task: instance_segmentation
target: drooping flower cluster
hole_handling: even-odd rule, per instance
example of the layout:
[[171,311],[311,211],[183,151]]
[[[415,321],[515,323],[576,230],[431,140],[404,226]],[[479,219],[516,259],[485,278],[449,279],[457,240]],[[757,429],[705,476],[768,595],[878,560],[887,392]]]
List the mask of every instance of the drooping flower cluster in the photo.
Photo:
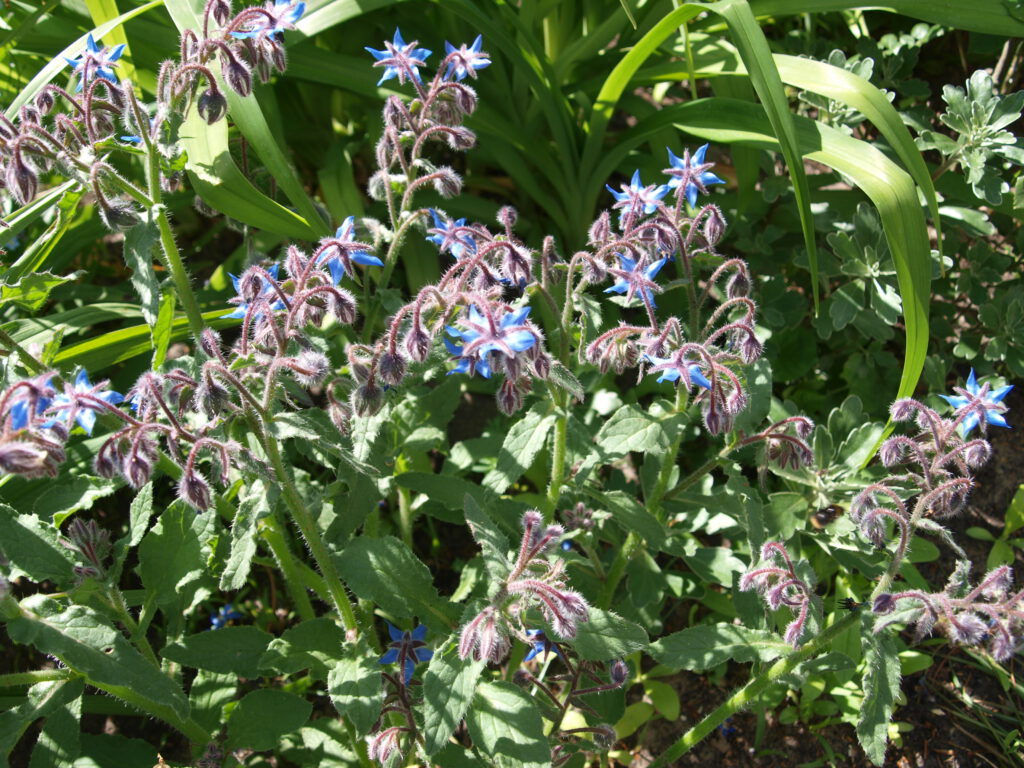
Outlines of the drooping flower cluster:
[[875,632],[894,622],[914,624],[917,639],[922,639],[938,629],[946,634],[953,643],[977,646],[986,645],[994,658],[1001,662],[1009,660],[1024,643],[1024,589],[1012,591],[1013,575],[1009,566],[1001,565],[990,571],[975,588],[967,589],[958,571],[942,593],[930,593],[914,590],[880,594],[874,600],[873,611],[883,617],[876,622]]
[[558,637],[568,640],[575,638],[579,624],[589,619],[589,606],[581,595],[567,587],[564,559],[551,560],[546,555],[555,546],[565,532],[561,525],[544,526],[542,516],[532,509],[523,516],[523,535],[517,557],[511,565],[508,576],[495,588],[488,605],[462,628],[458,650],[460,657],[500,663],[507,654],[514,636],[530,642],[531,636],[522,624],[529,609],[537,609]]
[[797,575],[793,562],[783,543],[777,542],[766,542],[761,549],[759,562],[751,567],[740,579],[740,589],[744,591],[755,590],[761,595],[770,609],[775,610],[783,606],[790,608],[796,615],[786,628],[783,639],[795,647],[799,646],[810,613],[812,594],[811,587]]

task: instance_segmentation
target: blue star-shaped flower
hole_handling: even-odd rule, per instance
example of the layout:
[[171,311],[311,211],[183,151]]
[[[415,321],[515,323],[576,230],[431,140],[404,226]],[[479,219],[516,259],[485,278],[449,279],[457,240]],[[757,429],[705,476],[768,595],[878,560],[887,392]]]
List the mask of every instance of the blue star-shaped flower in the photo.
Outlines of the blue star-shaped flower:
[[293,2],[293,0],[276,0],[272,6],[270,2],[266,3],[265,10],[272,15],[273,19],[261,14],[258,19],[246,25],[248,29],[232,32],[231,36],[237,39],[255,38],[262,35],[277,41],[283,40],[284,32],[295,28],[296,23],[304,13],[306,2]]
[[404,683],[408,685],[412,677],[417,663],[430,660],[433,654],[424,641],[427,630],[426,625],[419,625],[411,631],[402,631],[388,623],[388,631],[392,642],[388,645],[389,650],[380,658],[379,663],[384,664],[399,663],[403,670]]
[[[229,314],[222,316],[226,318],[244,318],[248,311],[249,303],[242,300],[240,296],[229,300],[233,303],[237,303],[236,308]],[[272,284],[264,277],[259,299],[268,299],[272,296],[276,296],[277,292]],[[276,281],[280,265],[275,263],[266,269],[267,273]],[[236,294],[240,292],[240,278],[233,274],[229,273]],[[273,311],[286,308],[279,298],[270,306]],[[258,319],[262,316],[262,312],[257,312],[253,315],[253,319]]]
[[406,44],[397,28],[392,42],[384,41],[385,49],[379,50],[366,46],[365,50],[372,54],[376,60],[373,66],[385,66],[384,73],[376,85],[381,85],[387,80],[397,77],[400,84],[404,84],[407,79],[414,80],[418,83],[423,83],[417,67],[426,66],[426,60],[433,52],[424,48],[416,48],[417,42]]
[[683,158],[676,157],[670,149],[667,150],[671,167],[662,171],[671,177],[667,186],[672,189],[683,188],[686,199],[691,208],[696,206],[698,194],[708,194],[707,186],[714,184],[722,184],[726,182],[710,171],[714,164],[704,161],[709,144],[701,146],[691,157],[689,150],[685,150]]
[[382,261],[365,250],[351,249],[345,246],[356,242],[354,216],[348,216],[337,229],[334,240],[341,241],[334,246],[326,248],[320,258],[321,264],[326,263],[331,274],[334,285],[339,285],[342,279],[351,269],[351,262],[365,266],[384,266]]
[[662,358],[651,355],[645,353],[644,358],[653,365],[649,373],[661,373],[656,382],[661,383],[667,381],[676,382],[682,379],[690,385],[695,385],[711,390],[712,384],[703,374],[697,365],[678,359],[674,356],[669,358]]
[[448,339],[444,340],[449,352],[459,358],[456,367],[448,374],[477,372],[487,379],[492,374],[489,353],[501,353],[510,358],[533,347],[537,342],[536,333],[525,326],[526,319],[530,311],[530,306],[508,312],[495,324],[492,319],[479,311],[476,306],[470,306],[468,318],[461,321],[466,328],[447,326],[448,334],[464,342],[461,347]]
[[616,283],[603,292],[608,293],[626,294],[628,300],[639,294],[652,308],[656,306],[653,297],[654,292],[660,292],[661,288],[654,281],[655,277],[666,262],[667,258],[658,259],[646,267],[641,268],[636,261],[621,253],[617,254],[622,269],[609,268],[608,272],[617,278]]
[[543,630],[537,629],[529,629],[526,631],[531,648],[522,661],[527,662],[542,654],[546,655],[553,652],[561,657],[561,653],[555,644],[548,638]]
[[[15,431],[28,427],[33,416],[42,415],[51,404],[52,398],[48,396],[53,394],[51,383],[53,375],[49,374],[29,382],[32,384],[31,390],[26,386],[22,387],[17,400],[9,407],[10,423],[10,428]],[[33,409],[32,404],[34,399],[35,404]]]
[[[106,410],[97,400],[114,406],[124,401],[124,397],[116,392],[104,389],[106,381],[96,385],[92,385],[85,370],[81,368],[76,377],[73,385],[65,385],[64,392],[55,396],[48,410],[52,413],[65,414],[69,420],[74,419],[90,436],[96,421],[96,411]],[[49,424],[56,423],[54,418]]]
[[472,236],[459,231],[459,228],[466,227],[466,219],[462,218],[455,220],[442,219],[435,209],[429,209],[435,226],[427,230],[428,234],[426,240],[437,245],[441,253],[448,252],[456,259],[461,259],[467,251],[471,254],[476,252],[476,242]]
[[446,41],[446,57],[449,61],[447,70],[444,77],[450,80],[453,74],[457,80],[462,81],[467,75],[476,78],[476,71],[485,68],[491,64],[488,53],[482,51],[482,35],[478,35],[472,45],[468,47],[464,44],[456,48]]
[[235,609],[232,603],[227,603],[219,609],[217,613],[212,616],[210,621],[211,625],[211,630],[215,630],[227,626],[230,621],[242,619],[244,615]]
[[610,186],[606,184],[606,189],[610,192],[616,201],[612,209],[620,209],[620,223],[627,215],[634,216],[638,215],[641,211],[645,214],[651,214],[656,210],[659,203],[668,193],[672,187],[668,185],[643,185],[640,178],[639,170],[635,170],[629,185],[621,185],[621,192],[617,192]]
[[80,93],[85,83],[98,76],[114,84],[118,83],[113,67],[121,57],[125,48],[125,44],[120,44],[110,49],[98,46],[91,33],[87,37],[87,50],[77,59],[70,59],[65,56],[65,60],[73,69],[73,75],[80,76],[75,90]]
[[1010,427],[1002,415],[1007,409],[1002,401],[1014,385],[1007,385],[991,392],[987,383],[979,386],[977,382],[974,369],[972,368],[965,387],[953,387],[958,394],[953,396],[941,395],[959,414],[966,409],[970,411],[963,419],[958,427],[960,432],[964,437],[981,424],[982,415],[987,424],[1003,427]]

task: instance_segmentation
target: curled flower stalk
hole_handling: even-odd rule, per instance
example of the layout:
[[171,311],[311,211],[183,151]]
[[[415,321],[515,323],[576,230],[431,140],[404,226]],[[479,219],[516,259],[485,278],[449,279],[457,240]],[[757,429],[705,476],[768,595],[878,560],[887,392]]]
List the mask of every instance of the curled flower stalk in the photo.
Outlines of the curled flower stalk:
[[791,557],[783,544],[779,542],[767,542],[761,549],[759,562],[748,570],[740,579],[740,589],[744,591],[756,590],[773,612],[783,606],[790,608],[795,615],[784,631],[784,639],[797,649],[804,635],[813,599],[812,588],[797,575]]

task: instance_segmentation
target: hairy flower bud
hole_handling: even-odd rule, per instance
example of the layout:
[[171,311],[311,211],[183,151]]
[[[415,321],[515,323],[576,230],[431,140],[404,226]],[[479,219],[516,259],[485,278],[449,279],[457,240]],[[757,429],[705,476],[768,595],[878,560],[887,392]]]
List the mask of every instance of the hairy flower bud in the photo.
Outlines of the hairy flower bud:
[[231,17],[231,4],[230,0],[210,0],[208,8],[209,13],[219,25],[225,25]]
[[612,685],[621,686],[629,679],[629,669],[626,663],[622,659],[617,659],[612,664],[610,672],[610,678]]
[[518,216],[515,208],[511,206],[503,206],[498,210],[496,218],[499,224],[500,224],[507,229],[513,229],[516,225]]
[[45,88],[38,93],[35,99],[35,105],[41,114],[46,115],[51,111],[55,103],[54,97],[52,93],[48,88]]
[[17,474],[30,478],[46,476],[56,476],[57,470],[48,451],[32,443],[16,441],[0,444],[0,468],[4,473]]
[[356,415],[365,418],[375,414],[383,407],[384,397],[384,391],[372,381],[368,381],[367,383],[354,389],[351,395],[351,405]]
[[976,469],[982,467],[989,459],[991,455],[991,448],[990,444],[982,440],[977,440],[966,446],[963,453],[964,459],[968,465]]
[[138,489],[145,485],[151,478],[153,470],[153,464],[144,452],[139,450],[132,450],[124,459],[122,465],[122,473],[126,480],[136,489]]
[[398,386],[403,380],[406,374],[406,361],[399,353],[385,352],[381,357],[378,364],[378,369],[381,380],[386,384],[390,386]]
[[433,185],[438,194],[446,198],[453,198],[460,194],[462,187],[462,182],[461,178],[454,170],[446,166],[438,169],[435,177],[433,181]]
[[[726,223],[718,206],[711,206],[708,214],[705,219],[702,233],[709,246],[714,247],[720,240],[726,229]],[[746,293],[742,293],[737,295],[746,295]]]
[[222,119],[227,114],[227,101],[222,93],[214,88],[209,88],[202,93],[199,98],[197,104],[197,109],[199,114],[207,123],[211,125]]
[[416,362],[423,362],[429,354],[431,345],[431,341],[430,337],[426,331],[421,325],[416,324],[411,327],[404,340],[403,345],[406,352],[410,359]]
[[890,408],[890,415],[894,421],[906,421],[913,417],[915,410],[915,404],[913,400],[909,398],[904,398],[894,402]]
[[887,439],[881,446],[879,450],[879,456],[880,460],[885,467],[891,467],[899,463],[903,457],[903,447],[898,439]]
[[873,613],[884,614],[892,612],[896,606],[896,601],[890,593],[882,593],[875,598],[872,609]]
[[199,473],[194,470],[187,469],[178,484],[178,497],[200,512],[209,509],[212,503],[211,489],[207,480]]
[[38,188],[38,178],[28,164],[23,161],[20,152],[15,151],[8,162],[4,181],[20,205],[26,205],[34,199]]
[[511,415],[517,411],[522,407],[523,400],[522,395],[515,381],[516,380],[506,379],[501,386],[496,394],[496,400],[499,410],[506,415]]
[[212,329],[205,328],[200,336],[199,343],[202,350],[207,356],[213,358],[218,356],[221,346],[221,339],[219,334]]
[[99,207],[100,218],[107,228],[114,232],[120,232],[127,231],[141,222],[141,218],[132,204],[125,200],[115,200],[105,202],[101,200]]
[[590,228],[588,234],[588,242],[593,245],[598,245],[602,244],[610,237],[612,229],[610,215],[608,211],[603,211],[593,223]]
[[249,68],[236,57],[224,58],[222,61],[222,71],[225,83],[234,91],[242,97],[246,97],[253,91],[252,74]]

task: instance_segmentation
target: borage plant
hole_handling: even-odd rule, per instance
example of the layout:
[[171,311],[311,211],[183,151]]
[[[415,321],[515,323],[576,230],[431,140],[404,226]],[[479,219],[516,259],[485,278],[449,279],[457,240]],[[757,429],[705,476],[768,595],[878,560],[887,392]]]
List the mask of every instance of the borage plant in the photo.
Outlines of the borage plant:
[[[72,64],[75,90],[46,85],[1,129],[6,186],[23,207],[34,204],[41,180],[62,183],[72,203],[88,189],[107,228],[123,232],[129,262],[145,232],[186,315],[195,349],[170,361],[163,352],[121,395],[85,372],[54,368],[52,350],[25,348],[3,331],[9,353],[0,403],[0,464],[10,485],[90,478],[89,487],[131,499],[127,519],[84,509],[23,511],[5,504],[0,614],[23,666],[0,677],[0,685],[25,692],[4,716],[4,753],[28,749],[26,728],[44,718],[31,760],[58,763],[103,753],[112,738],[74,732],[97,689],[172,727],[179,735],[152,729],[166,759],[208,766],[242,764],[262,750],[299,764],[435,764],[562,765],[608,751],[628,763],[627,695],[658,689],[645,653],[668,668],[708,669],[730,659],[770,663],[656,761],[666,765],[776,684],[806,678],[817,660],[843,664],[832,643],[859,625],[864,646],[862,744],[880,761],[900,677],[892,623],[913,623],[921,635],[941,626],[955,642],[989,645],[1004,660],[1019,644],[1022,611],[1007,568],[996,569],[971,590],[961,567],[941,594],[907,587],[898,580],[917,534],[935,534],[962,555],[939,521],[961,509],[989,444],[965,436],[977,425],[1002,424],[1003,396],[973,379],[952,399],[952,420],[916,401],[898,401],[893,419],[915,418],[922,433],[884,441],[879,454],[887,468],[907,462],[909,471],[864,485],[851,504],[852,527],[842,543],[883,573],[865,609],[827,614],[810,563],[775,531],[746,475],[775,473],[823,487],[828,468],[814,466],[822,428],[771,401],[770,370],[758,332],[755,280],[744,260],[718,252],[728,223],[718,205],[701,202],[718,183],[706,146],[667,155],[664,183],[643,184],[638,170],[589,229],[586,249],[562,255],[552,236],[533,248],[516,234],[517,211],[501,206],[495,228],[454,216],[464,181],[454,167],[430,159],[473,148],[474,81],[491,62],[481,39],[447,49],[431,78],[430,51],[396,33],[380,49],[367,47],[382,75],[413,93],[387,97],[368,190],[381,218],[349,216],[314,245],[287,245],[280,263],[256,253],[236,277],[225,338],[210,328],[191,287],[163,197],[197,172],[181,151],[184,126],[219,123],[228,112],[227,90],[241,98],[286,66],[284,39],[304,15],[304,2],[276,2],[235,12],[225,0],[208,0],[197,30],[182,32],[179,60],[160,66],[152,106],[115,75],[124,47],[102,47],[93,36]],[[717,597],[757,590],[770,610],[744,610],[748,623],[703,624],[648,640],[678,626],[667,606],[670,585]],[[447,265],[439,279],[402,294],[391,284],[411,237],[435,244]],[[442,560],[458,550],[467,559],[443,596],[436,586]],[[753,555],[749,567],[725,546],[707,546],[716,530]],[[769,627],[777,610],[786,625],[781,638]]]

